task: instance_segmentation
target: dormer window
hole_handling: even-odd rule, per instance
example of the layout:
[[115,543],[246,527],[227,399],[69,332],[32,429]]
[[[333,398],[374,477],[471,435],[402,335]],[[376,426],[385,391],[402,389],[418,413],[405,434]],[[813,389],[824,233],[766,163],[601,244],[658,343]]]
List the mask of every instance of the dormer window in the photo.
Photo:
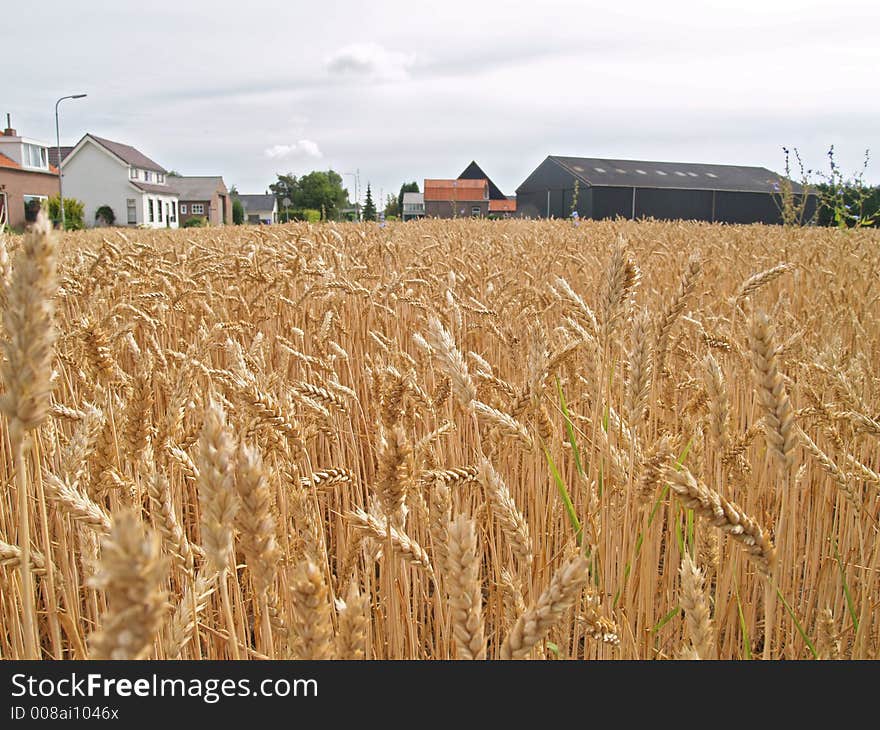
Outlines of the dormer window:
[[157,173],[157,183],[163,184],[165,181],[165,175],[161,173]]
[[49,170],[48,159],[48,151],[46,147],[25,143],[23,145],[23,166],[28,167]]
[[152,172],[148,171],[144,171],[144,180],[147,182],[152,182]]
[[139,170],[136,168],[132,167],[131,169],[130,167],[130,179],[138,179],[139,175]]

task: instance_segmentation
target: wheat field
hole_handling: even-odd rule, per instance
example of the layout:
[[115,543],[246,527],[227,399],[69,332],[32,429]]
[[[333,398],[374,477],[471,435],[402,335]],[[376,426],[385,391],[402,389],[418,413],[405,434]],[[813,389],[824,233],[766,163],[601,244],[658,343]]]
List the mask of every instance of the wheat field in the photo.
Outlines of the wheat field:
[[880,541],[878,535],[880,404],[880,233],[686,222],[430,221],[402,224],[330,224],[167,231],[101,230],[58,235],[43,222],[23,237],[7,237],[0,250],[3,361],[0,430],[0,657],[23,658],[287,659],[869,659],[880,652]]

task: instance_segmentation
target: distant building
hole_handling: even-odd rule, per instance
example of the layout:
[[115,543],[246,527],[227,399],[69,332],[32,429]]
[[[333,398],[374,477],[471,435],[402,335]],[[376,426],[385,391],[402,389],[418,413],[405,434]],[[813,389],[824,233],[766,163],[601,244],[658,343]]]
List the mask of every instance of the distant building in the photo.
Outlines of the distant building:
[[401,219],[404,221],[425,217],[425,202],[423,193],[411,192],[405,192],[403,195],[403,207],[401,213]]
[[[621,217],[632,219],[651,217],[664,220],[683,219],[731,223],[781,223],[777,196],[783,177],[765,168],[743,166],[548,156],[517,189],[517,212],[521,217],[567,217],[576,209],[580,218],[599,219]],[[816,195],[809,196],[807,215],[816,209]],[[802,187],[793,182],[793,193],[803,195]]]
[[488,212],[490,216],[497,217],[510,217],[516,214],[516,200],[515,196],[506,196],[490,178],[485,173],[475,161],[472,161],[458,177],[459,180],[486,180],[489,187],[489,203]]
[[475,180],[443,179],[424,179],[424,195],[425,214],[430,217],[443,218],[466,217],[487,217],[489,210],[489,187],[486,179]]
[[18,135],[17,131],[11,128],[11,121],[7,114],[7,127],[0,136],[0,229],[6,224],[14,228],[21,228],[35,220],[43,200],[58,194],[59,185],[57,168],[50,163],[49,145],[37,140]]
[[278,222],[278,211],[277,200],[274,195],[268,194],[253,194],[247,195],[243,194],[237,196],[243,207],[245,214],[245,222],[252,224],[274,224]]
[[167,170],[134,147],[87,133],[63,158],[61,163],[64,180],[64,195],[82,201],[85,207],[85,222],[88,227],[96,224],[96,211],[103,206],[109,206],[114,214],[116,224],[154,228],[175,228],[179,227],[178,212],[178,193],[173,184],[174,178],[167,179]]
[[180,223],[181,225],[191,218],[205,217],[210,225],[228,225],[232,223],[232,206],[227,188],[221,176],[173,176],[171,180],[179,195]]

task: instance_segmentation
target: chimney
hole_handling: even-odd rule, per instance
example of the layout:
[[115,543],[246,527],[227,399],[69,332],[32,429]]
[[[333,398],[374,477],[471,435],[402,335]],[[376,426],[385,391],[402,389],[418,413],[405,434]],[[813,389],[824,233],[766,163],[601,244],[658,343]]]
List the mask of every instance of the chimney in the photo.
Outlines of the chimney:
[[3,133],[5,136],[9,136],[13,137],[17,136],[16,130],[11,128],[11,115],[7,112],[7,126]]

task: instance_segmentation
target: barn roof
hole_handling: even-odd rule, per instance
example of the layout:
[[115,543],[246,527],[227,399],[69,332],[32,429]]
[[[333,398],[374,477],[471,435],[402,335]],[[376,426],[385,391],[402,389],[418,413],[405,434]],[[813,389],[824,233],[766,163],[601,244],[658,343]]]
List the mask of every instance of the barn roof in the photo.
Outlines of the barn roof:
[[490,200],[504,200],[506,196],[501,191],[495,184],[483,171],[475,161],[472,161],[458,177],[459,180],[487,180],[489,187],[489,194]]
[[[763,167],[692,163],[667,162],[557,156],[552,155],[547,157],[585,184],[597,187],[628,187],[666,189],[711,190],[769,193],[778,192],[778,183],[783,177]],[[798,193],[802,191],[801,185],[793,183],[793,192]]]

